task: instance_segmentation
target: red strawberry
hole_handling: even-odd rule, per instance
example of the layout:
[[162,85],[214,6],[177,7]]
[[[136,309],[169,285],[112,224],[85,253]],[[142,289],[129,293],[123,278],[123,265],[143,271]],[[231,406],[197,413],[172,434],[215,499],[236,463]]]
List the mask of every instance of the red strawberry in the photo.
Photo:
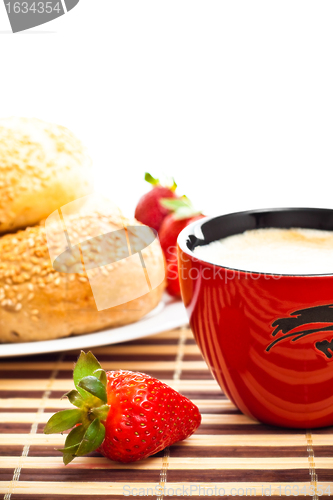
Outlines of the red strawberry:
[[175,191],[177,186],[174,180],[172,179],[173,184],[169,186],[162,186],[158,179],[153,178],[149,173],[145,173],[145,180],[154,186],[150,191],[141,197],[137,205],[135,212],[135,218],[142,223],[158,231],[159,231],[161,225],[164,218],[170,213],[171,210],[161,205],[159,201],[163,198],[177,198]]
[[78,456],[82,456],[94,450],[98,451],[108,458],[126,463],[143,459],[176,442],[187,438],[197,429],[201,422],[201,416],[197,407],[191,401],[160,381],[146,374],[120,370],[105,372],[91,352],[82,352],[75,366],[73,376],[76,388],[65,395],[77,408],[58,412],[50,418],[44,430],[46,434],[62,432],[74,427],[67,436],[64,448],[60,450],[63,454],[65,466]]
[[180,232],[193,221],[206,217],[193,208],[193,204],[185,197],[182,198],[174,200],[175,199],[161,200],[161,204],[169,208],[174,211],[164,219],[159,232],[159,240],[167,262],[167,290],[172,296],[181,297],[178,275],[177,256],[177,239]]
[[178,265],[177,252],[173,252],[175,253],[166,260],[166,280],[167,284],[166,289],[168,293],[172,296],[177,297],[181,297],[180,289],[180,285],[178,275]]

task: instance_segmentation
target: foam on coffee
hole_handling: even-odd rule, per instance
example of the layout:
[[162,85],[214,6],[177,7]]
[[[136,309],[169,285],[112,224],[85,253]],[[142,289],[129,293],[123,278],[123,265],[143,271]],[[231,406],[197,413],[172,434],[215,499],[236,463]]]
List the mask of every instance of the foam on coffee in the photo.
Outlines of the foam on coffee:
[[328,274],[333,273],[333,231],[327,231],[315,229],[292,228],[288,229],[270,228],[250,230],[215,241],[203,246],[195,247],[194,252],[197,258],[219,265],[236,269],[262,273],[285,274]]

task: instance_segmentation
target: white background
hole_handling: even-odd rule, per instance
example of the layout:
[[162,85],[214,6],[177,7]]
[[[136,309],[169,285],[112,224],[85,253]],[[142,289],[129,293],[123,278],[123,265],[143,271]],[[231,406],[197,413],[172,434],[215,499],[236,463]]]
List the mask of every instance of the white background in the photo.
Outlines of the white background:
[[34,116],[70,127],[87,145],[94,159],[95,188],[115,200],[127,214],[132,214],[137,200],[148,187],[142,179],[146,170],[155,175],[164,172],[174,176],[178,182],[180,194],[186,193],[207,215],[254,208],[285,206],[307,206],[332,207],[333,119],[333,5],[332,1],[281,0],[277,1],[169,0],[81,0],[77,7],[63,17],[25,33],[11,34],[4,5],[0,4],[0,115]]

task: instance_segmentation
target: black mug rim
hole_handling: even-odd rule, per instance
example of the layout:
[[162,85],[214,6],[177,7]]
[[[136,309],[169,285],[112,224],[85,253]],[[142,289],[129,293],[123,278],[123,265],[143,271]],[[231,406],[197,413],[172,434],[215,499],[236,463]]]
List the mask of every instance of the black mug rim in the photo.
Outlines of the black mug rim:
[[[315,274],[303,274],[277,273],[261,272],[228,267],[198,257],[193,251],[194,247],[205,245],[209,243],[234,234],[240,234],[248,229],[252,229],[270,227],[283,228],[298,227],[312,229],[320,229],[329,231],[333,231],[333,209],[323,208],[299,207],[277,207],[234,212],[216,216],[205,217],[195,221],[190,224],[183,229],[178,236],[177,243],[181,250],[196,260],[212,266],[241,273],[250,273],[254,275],[277,276],[314,277],[333,276],[333,273]],[[217,229],[219,233],[216,237],[212,236]],[[224,226],[218,224],[224,222]]]

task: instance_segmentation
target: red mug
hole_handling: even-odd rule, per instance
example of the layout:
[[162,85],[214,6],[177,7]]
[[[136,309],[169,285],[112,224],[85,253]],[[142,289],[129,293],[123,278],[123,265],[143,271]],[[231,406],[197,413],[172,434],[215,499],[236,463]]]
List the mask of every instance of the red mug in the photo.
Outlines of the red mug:
[[182,296],[196,341],[213,375],[226,395],[245,414],[264,423],[285,427],[302,428],[311,428],[333,425],[333,274],[317,275],[300,275],[261,273],[229,268],[199,259],[193,251],[195,247],[250,229],[270,227],[283,228],[295,227],[333,230],[333,210],[309,208],[279,208],[242,212],[198,220],[186,227],[178,237],[179,276]]

